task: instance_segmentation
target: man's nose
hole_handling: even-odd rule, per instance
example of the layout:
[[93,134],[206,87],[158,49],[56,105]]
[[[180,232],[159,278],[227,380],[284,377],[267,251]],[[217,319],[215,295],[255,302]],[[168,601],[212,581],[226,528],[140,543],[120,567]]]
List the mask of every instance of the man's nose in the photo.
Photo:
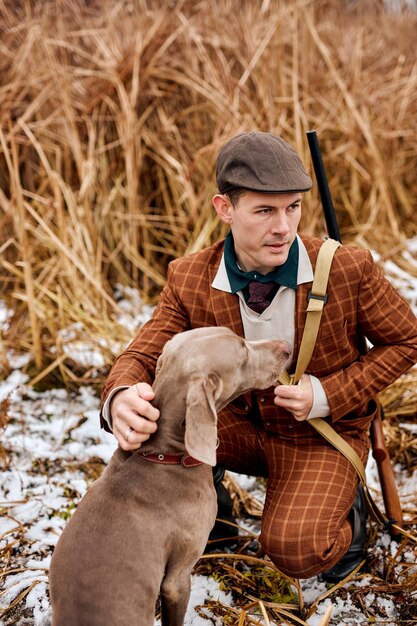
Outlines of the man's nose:
[[271,229],[273,233],[283,235],[287,235],[289,231],[289,226],[287,218],[285,214],[283,215],[280,213],[278,211],[274,218]]

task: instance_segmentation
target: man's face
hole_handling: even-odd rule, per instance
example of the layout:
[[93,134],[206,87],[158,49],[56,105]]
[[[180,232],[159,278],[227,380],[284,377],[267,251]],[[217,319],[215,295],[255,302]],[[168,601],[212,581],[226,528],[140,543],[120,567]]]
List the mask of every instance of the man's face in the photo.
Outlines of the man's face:
[[230,225],[233,235],[236,255],[240,268],[245,271],[257,271],[262,274],[266,274],[284,263],[287,259],[290,247],[296,236],[298,226],[301,216],[301,204],[302,198],[300,193],[269,194],[250,191],[246,191],[240,198],[234,209],[227,195],[217,194],[212,201],[221,220]]

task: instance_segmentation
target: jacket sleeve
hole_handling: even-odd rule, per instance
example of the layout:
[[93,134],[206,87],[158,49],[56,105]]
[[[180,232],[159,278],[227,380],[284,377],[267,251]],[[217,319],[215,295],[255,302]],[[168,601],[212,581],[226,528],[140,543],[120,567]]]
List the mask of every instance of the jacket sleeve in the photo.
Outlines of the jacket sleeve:
[[333,421],[336,421],[356,409],[367,406],[370,399],[393,382],[417,362],[417,319],[410,307],[391,285],[374,262],[370,253],[365,251],[365,259],[357,293],[357,308],[356,312],[357,332],[368,339],[371,346],[368,352],[339,370],[320,378],[328,400]]
[[[175,274],[171,264],[168,268],[167,282],[161,293],[159,301],[152,317],[139,331],[134,339],[122,354],[117,357],[111,369],[102,391],[101,398],[103,405],[109,393],[115,388],[122,386],[130,386],[138,382],[153,383],[157,359],[161,353],[166,342],[176,334],[190,328],[189,318],[178,297],[175,285]],[[108,425],[101,414],[101,426],[108,430]]]

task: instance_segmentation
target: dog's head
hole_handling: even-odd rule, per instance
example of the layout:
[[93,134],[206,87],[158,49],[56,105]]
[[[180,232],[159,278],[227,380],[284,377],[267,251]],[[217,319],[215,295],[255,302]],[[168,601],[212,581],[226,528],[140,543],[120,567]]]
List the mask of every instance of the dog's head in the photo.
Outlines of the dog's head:
[[275,340],[247,341],[226,328],[220,327],[208,327],[191,330],[178,334],[168,341],[158,362],[157,371],[168,368],[177,373],[179,384],[186,385],[185,444],[188,453],[196,459],[213,466],[216,464],[217,424],[217,412],[233,399],[251,389],[266,389],[275,383],[289,358],[290,348],[286,341]]

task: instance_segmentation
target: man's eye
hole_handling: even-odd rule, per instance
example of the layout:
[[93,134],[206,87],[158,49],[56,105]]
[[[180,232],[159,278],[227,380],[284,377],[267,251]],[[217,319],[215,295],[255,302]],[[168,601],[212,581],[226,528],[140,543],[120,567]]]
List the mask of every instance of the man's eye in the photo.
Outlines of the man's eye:
[[263,214],[267,214],[271,212],[271,209],[266,207],[267,208],[262,208],[258,210],[258,213]]

